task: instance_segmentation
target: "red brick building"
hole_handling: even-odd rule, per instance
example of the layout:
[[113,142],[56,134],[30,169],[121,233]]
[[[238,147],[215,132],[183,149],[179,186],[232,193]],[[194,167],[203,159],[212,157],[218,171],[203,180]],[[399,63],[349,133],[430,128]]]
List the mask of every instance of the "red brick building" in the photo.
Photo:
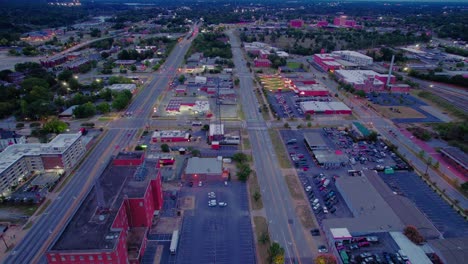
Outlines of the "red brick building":
[[271,67],[272,64],[270,60],[266,59],[255,59],[254,62],[254,66],[257,67]]
[[[127,153],[120,154],[112,160],[101,176],[97,179],[95,184],[60,234],[56,237],[46,253],[47,262],[51,264],[94,263],[140,263],[146,249],[147,239],[147,233],[153,222],[153,217],[162,207],[163,201],[160,171],[156,169],[156,162],[142,161],[143,154],[138,154],[134,157]],[[132,160],[132,165],[117,165],[127,163]]]
[[289,25],[290,27],[295,28],[302,28],[304,25],[304,21],[300,19],[293,19],[295,20],[290,20]]

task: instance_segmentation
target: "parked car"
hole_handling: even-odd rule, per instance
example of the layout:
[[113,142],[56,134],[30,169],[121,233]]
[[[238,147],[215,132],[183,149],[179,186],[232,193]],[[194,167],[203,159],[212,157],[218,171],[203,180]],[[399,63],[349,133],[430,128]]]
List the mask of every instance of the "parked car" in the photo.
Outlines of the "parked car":
[[310,230],[312,236],[320,236],[320,232],[319,229],[314,229]]
[[328,251],[327,247],[325,245],[321,245],[318,247],[318,251],[321,253],[327,253]]
[[227,202],[220,202],[217,204],[221,207],[223,207],[227,206]]
[[358,243],[359,247],[369,247],[370,245],[370,243],[366,241],[362,242],[360,242]]

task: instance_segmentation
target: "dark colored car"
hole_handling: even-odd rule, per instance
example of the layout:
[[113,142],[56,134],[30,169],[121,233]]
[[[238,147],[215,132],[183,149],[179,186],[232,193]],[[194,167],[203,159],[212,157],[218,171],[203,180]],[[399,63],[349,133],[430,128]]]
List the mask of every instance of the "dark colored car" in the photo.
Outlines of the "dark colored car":
[[314,229],[310,230],[312,236],[320,236],[320,232],[319,229]]

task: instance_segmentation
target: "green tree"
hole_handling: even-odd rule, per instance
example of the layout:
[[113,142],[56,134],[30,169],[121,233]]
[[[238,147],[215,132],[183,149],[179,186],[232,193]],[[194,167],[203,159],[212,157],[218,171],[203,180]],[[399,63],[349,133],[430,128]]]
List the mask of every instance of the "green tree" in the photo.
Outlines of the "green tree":
[[130,68],[131,71],[134,72],[138,69],[137,68],[135,65],[131,65]]
[[109,85],[116,84],[129,84],[133,83],[132,79],[122,76],[111,76],[108,81]]
[[73,76],[73,72],[67,69],[58,74],[57,79],[58,77],[58,80],[62,81],[66,81],[70,80]]
[[88,102],[86,103],[78,106],[74,109],[73,110],[73,115],[77,118],[85,118],[93,116],[96,114],[96,108],[94,104],[90,102]]
[[237,175],[239,180],[243,182],[246,182],[248,179],[252,171],[249,165],[244,163],[241,163],[237,165]]
[[261,194],[257,191],[255,191],[255,193],[253,195],[254,200],[257,202],[260,200],[261,196]]
[[109,113],[111,109],[110,104],[106,102],[104,102],[100,103],[100,104],[96,106],[97,111],[101,112],[103,114]]
[[263,232],[260,236],[258,240],[259,240],[260,243],[265,244],[269,241],[270,241],[270,238],[268,233],[267,232]]
[[271,262],[276,264],[282,262],[278,262],[278,257],[283,257],[283,264],[284,262],[284,252],[285,254],[284,248],[281,247],[279,243],[275,242],[273,243],[272,243],[268,250],[269,256]]
[[130,102],[132,96],[131,92],[127,90],[124,90],[115,94],[114,99],[112,103],[112,106],[114,109],[121,110],[125,109]]
[[460,185],[460,187],[464,193],[468,193],[468,182],[464,182],[464,183]]
[[183,84],[184,83],[186,79],[185,75],[181,75],[178,77],[178,81]]
[[54,133],[58,134],[64,132],[68,127],[66,123],[56,118],[54,118],[45,123],[43,127],[43,130],[48,133]]
[[195,157],[200,157],[201,155],[201,154],[200,150],[196,149],[192,149],[191,152],[192,156]]
[[243,163],[248,161],[248,158],[246,154],[241,152],[237,152],[239,153],[235,153],[232,157],[232,160],[239,163]]
[[170,152],[170,148],[169,148],[168,144],[162,144],[161,147],[161,151],[166,153]]

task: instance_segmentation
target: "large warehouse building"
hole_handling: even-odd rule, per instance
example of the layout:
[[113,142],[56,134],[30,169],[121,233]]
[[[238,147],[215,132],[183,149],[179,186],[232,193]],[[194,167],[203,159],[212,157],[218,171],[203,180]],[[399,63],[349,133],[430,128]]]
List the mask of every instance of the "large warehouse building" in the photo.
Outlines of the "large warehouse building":
[[[153,217],[162,208],[163,200],[160,171],[156,169],[156,163],[142,162],[141,155],[119,154],[114,160],[110,162],[104,172],[98,179],[77,210],[69,220],[65,227],[52,243],[46,253],[47,262],[51,264],[102,263],[130,263],[134,264],[141,263],[142,257],[146,249],[147,241],[147,233],[153,222]],[[132,166],[115,164],[125,164],[132,160]]]
[[309,114],[351,114],[352,110],[342,102],[331,102],[309,101],[305,101],[307,102],[302,102],[300,103],[300,107],[304,113]]
[[[366,92],[380,91],[384,90],[388,78],[388,74],[380,74],[374,71],[370,70],[336,70],[335,73],[339,80],[343,81],[345,83],[350,84],[357,90],[362,90]],[[396,82],[396,78],[393,74],[390,77],[390,84],[394,84]]]

